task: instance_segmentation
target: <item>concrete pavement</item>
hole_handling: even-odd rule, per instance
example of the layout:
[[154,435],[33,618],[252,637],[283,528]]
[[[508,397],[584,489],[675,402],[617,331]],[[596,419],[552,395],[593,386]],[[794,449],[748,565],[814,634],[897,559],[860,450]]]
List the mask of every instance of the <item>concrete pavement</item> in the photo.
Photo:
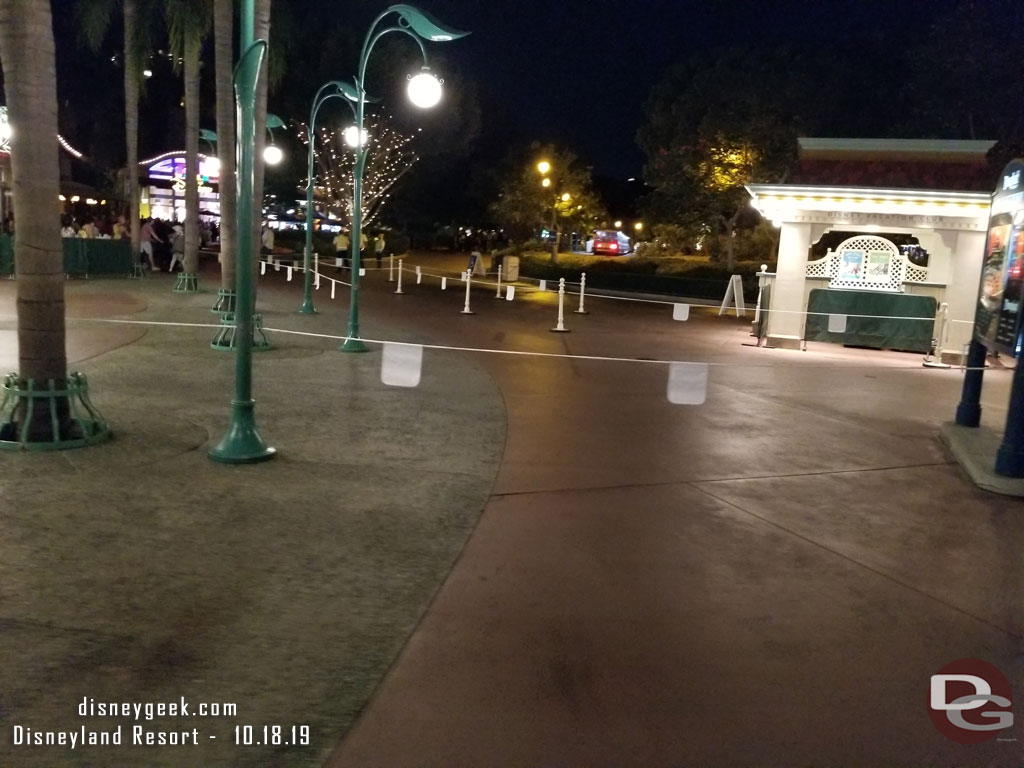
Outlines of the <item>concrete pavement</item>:
[[[337,340],[276,336],[277,348],[258,354],[254,364],[258,425],[279,456],[260,466],[224,466],[206,459],[206,450],[224,434],[232,395],[233,355],[211,350],[214,293],[175,295],[167,274],[138,281],[69,282],[69,312],[70,319],[69,356],[89,377],[93,402],[111,423],[114,440],[91,449],[53,454],[0,454],[0,766],[183,766],[320,765],[363,706],[453,563],[490,492],[505,437],[501,396],[488,376],[465,359],[452,358],[443,371],[426,371],[417,390],[394,390],[379,383],[380,355],[346,356],[336,352]],[[76,708],[86,697],[99,702],[192,702],[192,716],[148,719],[81,717]],[[14,726],[46,732],[124,728],[123,745],[77,748],[16,745]],[[238,727],[307,727],[305,743],[236,744]],[[135,726],[166,734],[198,729],[199,745],[145,746],[130,743]],[[270,286],[260,300],[266,324],[298,319],[292,294],[276,299]],[[338,316],[319,315],[294,324],[308,331],[336,332]],[[194,715],[199,702],[234,705],[236,713],[211,719]],[[11,318],[14,283],[0,282],[1,315]],[[4,333],[3,365],[14,366],[9,330]],[[115,323],[99,323],[93,308],[106,305]]]
[[[220,467],[204,457],[225,424],[231,367],[226,355],[202,349],[210,329],[156,326],[82,366],[119,439],[108,446],[55,456],[0,456],[0,495],[9,511],[0,518],[0,611],[15,652],[0,675],[4,730],[16,719],[77,726],[72,705],[88,692],[132,700],[178,695],[239,703],[240,714],[252,722],[313,722],[315,741],[309,748],[206,745],[198,753],[158,748],[67,754],[21,749],[12,765],[73,765],[84,755],[103,765],[182,765],[194,755],[210,765],[316,765],[355,766],[1019,765],[1021,725],[985,744],[966,746],[947,740],[929,722],[928,677],[957,657],[987,658],[1023,691],[1024,526],[1019,502],[976,490],[937,442],[938,427],[955,408],[960,374],[921,368],[919,356],[812,345],[810,353],[749,348],[746,322],[696,313],[689,323],[673,323],[666,307],[598,300],[588,316],[569,318],[572,334],[551,334],[552,296],[536,294],[510,304],[476,294],[477,316],[458,315],[459,297],[427,285],[396,298],[377,272],[366,280],[364,337],[574,356],[534,358],[427,350],[420,389],[386,390],[376,378],[380,355],[338,356],[335,340],[270,333],[278,349],[257,356],[257,419],[282,456],[260,467]],[[70,295],[127,294],[146,302],[142,310],[121,299],[121,318],[210,322],[211,294],[180,298],[156,282],[71,284]],[[338,333],[345,304],[316,293],[320,316],[296,316],[298,285],[278,273],[264,278],[260,301],[268,327]],[[701,407],[668,404],[665,367],[643,359],[710,362],[708,397]],[[1000,427],[1010,375],[995,371],[986,383],[983,419]],[[231,732],[224,721],[203,721],[205,730]],[[584,355],[629,358],[634,362],[585,361]]]

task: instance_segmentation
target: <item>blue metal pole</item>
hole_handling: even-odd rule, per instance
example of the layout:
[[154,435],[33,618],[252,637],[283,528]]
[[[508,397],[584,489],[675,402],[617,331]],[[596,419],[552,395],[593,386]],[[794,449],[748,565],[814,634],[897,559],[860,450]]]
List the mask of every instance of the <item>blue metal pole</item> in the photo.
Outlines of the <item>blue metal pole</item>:
[[996,455],[995,472],[1000,475],[1017,478],[1024,477],[1024,362],[1019,359],[1014,374],[1003,440]]
[[957,407],[955,421],[956,425],[968,427],[978,427],[980,423],[981,410],[980,399],[983,383],[983,377],[987,350],[985,346],[973,338],[969,347],[961,400]]

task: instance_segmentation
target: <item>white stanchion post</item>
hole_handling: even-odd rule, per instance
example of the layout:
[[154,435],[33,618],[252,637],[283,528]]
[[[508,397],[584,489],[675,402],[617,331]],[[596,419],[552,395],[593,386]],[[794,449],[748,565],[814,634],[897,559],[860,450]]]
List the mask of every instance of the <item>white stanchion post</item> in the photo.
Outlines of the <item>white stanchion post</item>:
[[403,294],[402,285],[402,280],[403,260],[400,258],[398,268],[397,287],[395,291],[396,294]]
[[337,281],[331,279],[331,286],[330,297],[332,300],[335,299]]
[[416,284],[419,285],[421,284],[422,278],[421,266],[417,264],[416,269]]
[[393,273],[394,265],[393,253],[389,257],[389,268],[388,281],[393,283],[394,279]]
[[463,310],[460,312],[463,314],[475,314],[470,308],[471,273],[468,269],[464,274],[466,286],[465,303]]
[[273,259],[274,269],[276,271],[280,271],[281,265],[280,261],[275,259],[274,261]]
[[292,274],[293,270],[292,266],[286,266],[286,281],[291,281],[292,279]]
[[313,256],[314,284],[314,288],[318,290],[320,289],[320,278],[319,267],[318,254],[314,253]]
[[266,272],[266,261],[261,261],[260,264],[260,274],[265,276]]
[[565,278],[559,278],[558,301],[558,315],[556,327],[551,329],[552,332],[569,332],[569,329],[565,328],[564,323],[564,307],[565,285]]
[[441,276],[441,290],[443,291],[447,289],[447,277],[443,276],[442,278]]
[[494,299],[502,299],[501,289],[502,265],[499,264],[497,268],[497,286],[496,293]]
[[948,313],[948,304],[944,301],[937,310],[932,344],[928,354],[924,358],[923,366],[931,368],[948,368],[951,366],[942,362],[942,352],[948,337],[949,326]]
[[574,312],[578,314],[588,314],[588,311],[584,307],[585,288],[586,278],[585,272],[582,272],[580,280],[580,296],[579,307]]
[[757,275],[759,288],[752,323],[751,336],[757,336],[757,331],[760,317],[763,289],[765,280],[765,276],[767,268],[767,264],[762,264]]

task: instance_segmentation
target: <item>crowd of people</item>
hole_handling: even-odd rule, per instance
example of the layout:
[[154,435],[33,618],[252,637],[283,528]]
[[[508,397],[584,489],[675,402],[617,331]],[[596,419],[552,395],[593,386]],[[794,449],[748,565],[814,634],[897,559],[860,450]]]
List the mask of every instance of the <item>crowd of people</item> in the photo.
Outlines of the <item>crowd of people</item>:
[[[184,230],[182,224],[157,218],[143,218],[140,227],[140,252],[136,257],[143,267],[155,271],[165,270],[170,272],[183,267],[184,253]],[[78,217],[65,213],[61,218],[61,234],[62,238],[131,240],[131,231],[124,214],[115,216],[107,214]],[[365,231],[360,234],[359,252],[363,265],[371,257],[375,258],[377,267],[381,269],[387,246],[384,231],[378,231],[369,237]],[[340,229],[334,240],[337,268],[351,268],[350,237],[347,229]],[[219,243],[219,227],[216,222],[199,221],[200,248],[217,248]],[[275,248],[274,230],[263,224],[260,248],[263,254],[273,253]],[[8,217],[0,227],[3,234],[14,235],[14,217]]]
[[[351,243],[348,230],[342,228],[333,239],[336,255],[335,263],[337,272],[342,268],[351,269]],[[383,231],[379,231],[372,240],[372,252],[376,259],[377,267],[380,268],[385,254],[386,243]],[[365,259],[370,255],[369,247],[370,241],[365,232],[360,232],[359,250],[361,263],[365,263]]]
[[[182,224],[155,218],[142,219],[140,234],[141,238],[140,260],[143,266],[155,271],[165,266],[168,272],[183,265],[184,245],[184,230]],[[117,216],[103,215],[78,218],[68,215],[63,216],[61,233],[64,238],[130,239],[131,233],[124,214]],[[219,228],[215,222],[200,221],[199,229],[201,249],[219,241]]]

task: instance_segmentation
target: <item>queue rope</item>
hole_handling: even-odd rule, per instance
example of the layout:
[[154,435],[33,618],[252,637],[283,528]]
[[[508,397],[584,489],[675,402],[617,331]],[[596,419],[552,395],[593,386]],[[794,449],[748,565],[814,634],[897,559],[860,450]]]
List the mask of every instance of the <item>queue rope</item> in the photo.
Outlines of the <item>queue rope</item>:
[[[811,312],[804,310],[793,310],[773,309],[761,307],[760,312],[767,315],[780,314],[826,317],[830,314],[839,314],[847,318],[935,322],[935,316],[923,317],[837,313]],[[596,293],[594,288],[590,288],[586,294],[588,298],[670,306],[692,303],[685,301],[675,301],[616,296]],[[464,279],[464,272],[461,276],[441,275],[421,270],[418,274],[415,268],[402,267],[403,271],[437,279]],[[538,286],[517,286],[517,292],[542,293],[550,293],[554,295],[556,291],[541,290]],[[351,283],[336,279],[314,269],[313,274],[331,282],[351,287]],[[481,279],[472,281],[475,285],[491,287],[497,285],[496,281]],[[973,323],[973,321],[950,319],[950,323]],[[387,268],[366,267],[366,271],[383,271]],[[294,269],[300,272],[304,271],[304,266],[295,266]],[[713,308],[716,304],[693,305]],[[567,291],[566,294],[579,295],[579,291]],[[579,285],[579,283],[566,281],[566,285]],[[536,278],[520,278],[523,279],[536,280]]]
[[[432,350],[583,361],[625,363],[648,365],[702,365],[725,368],[812,368],[816,370],[921,370],[920,364],[910,365],[878,365],[862,364],[798,366],[763,363],[678,360],[666,359],[644,359],[610,356],[555,353],[422,343],[383,339],[360,338],[364,342],[370,344],[415,347]],[[130,325],[168,327],[222,329],[226,325],[218,323],[193,323],[116,318],[68,317],[67,321]],[[266,332],[336,341],[348,340],[348,335],[322,333],[264,326],[262,330]],[[992,368],[953,366],[952,371],[983,370],[993,372]],[[238,327],[233,324],[225,324],[229,327]]]

